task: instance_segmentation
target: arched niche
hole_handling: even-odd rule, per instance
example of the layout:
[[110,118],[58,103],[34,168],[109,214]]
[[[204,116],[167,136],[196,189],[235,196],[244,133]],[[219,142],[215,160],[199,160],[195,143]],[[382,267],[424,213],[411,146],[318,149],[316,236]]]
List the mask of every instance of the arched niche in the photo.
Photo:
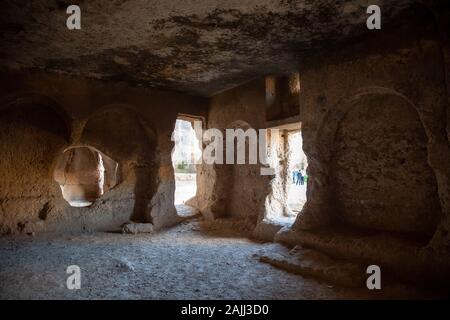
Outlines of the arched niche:
[[[242,201],[236,198],[245,196],[247,191],[252,191],[254,185],[244,186],[248,181],[245,177],[248,172],[248,165],[226,164],[226,129],[241,129],[245,131],[252,128],[250,124],[242,120],[237,120],[227,124],[222,130],[216,134],[211,130],[212,135],[204,134],[203,139],[203,153],[208,152],[209,145],[215,143],[216,136],[220,133],[222,140],[222,154],[217,155],[223,163],[215,163],[209,164],[204,161],[199,167],[197,182],[197,197],[196,205],[205,217],[213,219],[231,215],[242,216],[244,211],[251,214],[254,212],[245,211],[252,199],[247,198]],[[235,147],[234,160],[236,164],[237,151]],[[246,150],[248,150],[248,140],[245,144]],[[235,179],[235,176],[240,176],[244,179]],[[248,161],[248,152],[246,151],[246,157]],[[238,203],[240,203],[240,207],[236,208]],[[234,183],[240,184],[234,187]]]
[[57,130],[61,130],[65,139],[67,142],[70,138],[72,118],[66,113],[62,106],[55,100],[47,96],[38,93],[30,92],[20,92],[18,93],[10,94],[0,100],[0,111],[3,112],[3,110],[15,109],[25,107],[35,106],[37,108],[42,108],[51,111],[58,119],[58,123],[56,126]]
[[309,160],[308,201],[294,224],[295,229],[316,229],[338,221],[365,228],[422,235],[430,235],[435,229],[439,219],[440,209],[434,172],[427,162],[427,148],[428,138],[415,105],[400,93],[386,88],[376,87],[367,87],[359,90],[349,98],[340,100],[324,117],[316,133],[313,150],[309,150]]
[[138,160],[139,161],[150,161],[154,156],[154,150],[156,146],[156,134],[153,130],[136,112],[131,106],[123,105],[112,105],[103,107],[90,116],[84,126],[79,143],[91,146],[100,150],[118,161]]
[[55,158],[68,143],[70,135],[70,119],[55,101],[47,97],[33,94],[11,96],[1,101],[0,110],[0,150],[2,157],[0,164],[0,175],[2,180],[0,190],[0,198],[2,202],[2,211],[0,224],[5,232],[13,232],[17,225],[35,219],[45,219],[47,214],[40,214],[43,210],[47,212],[51,207],[50,203],[57,194],[58,190],[51,178],[52,167]]
[[[237,137],[233,143],[234,149],[234,165],[223,165],[224,169],[229,176],[223,183],[228,199],[226,209],[229,214],[238,218],[244,218],[256,224],[259,216],[264,209],[264,204],[265,198],[268,192],[268,184],[261,182],[261,166],[259,162],[259,132],[248,122],[241,120],[237,120],[227,124],[226,129],[238,130],[242,130],[244,134],[248,131],[251,137],[245,137],[245,145],[240,146]],[[239,163],[239,159],[238,153],[243,153],[245,157],[245,163]],[[227,144],[231,143],[225,133],[223,134]],[[253,159],[256,163],[251,163],[250,157],[257,157]],[[224,157],[226,157],[226,145],[224,151]],[[250,141],[252,135],[255,140]]]
[[349,110],[339,126],[334,140],[331,173],[334,186],[334,198],[339,219],[346,223],[366,228],[407,233],[430,234],[435,230],[440,214],[439,200],[437,194],[437,184],[432,170],[427,161],[427,137],[416,111],[407,101],[398,95],[390,94],[368,94],[351,103],[355,106]]

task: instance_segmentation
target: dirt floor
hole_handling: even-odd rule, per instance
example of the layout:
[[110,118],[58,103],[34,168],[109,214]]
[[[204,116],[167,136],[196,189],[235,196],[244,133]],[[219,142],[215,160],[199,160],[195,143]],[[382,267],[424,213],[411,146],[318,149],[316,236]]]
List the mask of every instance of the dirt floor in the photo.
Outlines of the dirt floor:
[[[101,233],[70,235],[49,235],[41,234],[34,236],[6,237],[0,238],[0,299],[317,299],[362,298],[377,297],[383,298],[420,297],[423,295],[410,289],[401,287],[381,290],[375,296],[366,289],[345,289],[308,279],[282,271],[259,261],[259,254],[272,251],[283,252],[286,248],[277,244],[261,244],[242,237],[242,231],[232,223],[206,224],[198,219],[185,222],[173,228],[154,234],[123,235],[116,233]],[[81,289],[77,290],[66,289],[66,267],[74,264],[81,268]]]

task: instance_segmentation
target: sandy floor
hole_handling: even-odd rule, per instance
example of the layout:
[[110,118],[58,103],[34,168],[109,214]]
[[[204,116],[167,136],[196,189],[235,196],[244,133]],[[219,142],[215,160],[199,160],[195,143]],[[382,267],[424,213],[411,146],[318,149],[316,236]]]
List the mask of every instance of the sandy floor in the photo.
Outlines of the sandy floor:
[[[358,291],[334,287],[279,270],[258,260],[258,253],[274,251],[281,252],[288,249],[276,244],[260,244],[242,237],[234,231],[228,231],[222,226],[204,226],[197,220],[193,220],[156,234],[125,235],[113,233],[103,233],[72,235],[52,235],[22,236],[18,238],[5,237],[0,239],[0,299],[106,299],[308,299],[359,298],[367,297],[368,289]],[[81,290],[66,289],[66,267],[73,264],[81,267]],[[385,292],[388,297],[396,297],[397,293]]]

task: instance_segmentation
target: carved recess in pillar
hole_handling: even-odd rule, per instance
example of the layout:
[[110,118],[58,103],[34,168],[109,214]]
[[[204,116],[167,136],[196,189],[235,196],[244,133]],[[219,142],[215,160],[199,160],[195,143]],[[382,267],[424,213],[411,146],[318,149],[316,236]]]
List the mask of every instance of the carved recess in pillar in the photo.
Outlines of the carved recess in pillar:
[[158,171],[156,149],[156,135],[150,127],[137,115],[132,107],[121,105],[113,105],[102,108],[91,116],[84,126],[80,140],[75,144],[81,146],[89,146],[101,151],[120,165],[123,176],[120,197],[124,198],[123,202],[129,202],[130,211],[130,219],[137,222],[152,222],[151,212],[152,208],[152,199],[155,195],[158,182]]
[[72,207],[86,207],[91,205],[105,193],[119,183],[119,164],[95,148],[89,147],[72,147],[65,150],[63,154],[59,157],[54,173],[54,177],[60,186],[63,197]]

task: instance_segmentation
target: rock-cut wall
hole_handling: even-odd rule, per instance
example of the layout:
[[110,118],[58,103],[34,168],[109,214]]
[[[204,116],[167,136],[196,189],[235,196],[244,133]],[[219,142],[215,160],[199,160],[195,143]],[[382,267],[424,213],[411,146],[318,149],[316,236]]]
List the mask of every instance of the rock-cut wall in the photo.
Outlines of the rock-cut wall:
[[0,74],[0,147],[2,154],[0,165],[0,233],[55,231],[115,230],[128,221],[152,223],[155,230],[178,222],[174,201],[175,186],[173,169],[170,156],[173,148],[171,136],[178,114],[205,117],[208,105],[206,100],[164,90],[134,88],[121,83],[107,83],[39,72],[25,72],[5,71]]

